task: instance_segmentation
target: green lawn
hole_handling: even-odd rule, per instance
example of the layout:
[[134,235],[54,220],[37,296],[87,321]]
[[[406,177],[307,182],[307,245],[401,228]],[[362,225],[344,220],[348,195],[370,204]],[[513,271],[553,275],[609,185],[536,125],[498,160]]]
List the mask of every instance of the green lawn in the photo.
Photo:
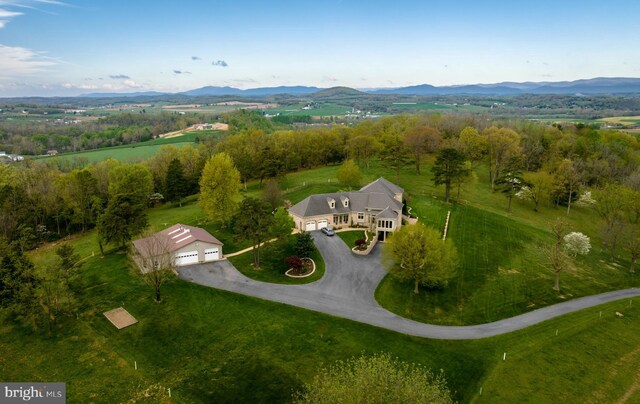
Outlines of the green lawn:
[[[66,382],[70,402],[124,402],[152,386],[170,387],[174,402],[284,402],[323,366],[356,355],[389,352],[402,360],[422,364],[438,372],[443,371],[457,400],[488,402],[582,402],[586,398],[600,398],[599,402],[612,402],[638,383],[637,335],[640,330],[640,307],[622,301],[568,315],[521,331],[494,338],[475,341],[440,341],[410,337],[343,319],[200,286],[176,279],[164,287],[162,304],[153,303],[151,288],[143,283],[129,266],[125,254],[110,253],[104,258],[95,257],[88,260],[82,270],[77,291],[81,315],[63,320],[57,333],[51,337],[42,331],[36,333],[3,320],[0,330],[0,367],[2,380],[57,380]],[[118,331],[100,313],[122,305],[140,321],[137,325]],[[625,318],[615,318],[614,311],[624,312]],[[507,361],[502,361],[503,352],[507,352]]]
[[271,243],[261,248],[260,270],[255,270],[253,264],[253,251],[248,252],[228,259],[238,270],[246,276],[257,281],[287,284],[301,284],[313,282],[320,279],[324,275],[325,269],[325,265],[322,257],[317,250],[309,257],[316,263],[316,272],[311,276],[304,278],[294,278],[288,277],[284,274],[290,267],[283,261],[287,257],[296,255],[294,250],[295,236],[290,236],[287,240]]
[[[460,203],[445,204],[442,199],[445,190],[432,186],[429,163],[422,166],[422,175],[416,175],[411,167],[402,170],[399,180],[385,168],[375,164],[365,174],[366,179],[370,180],[382,175],[402,186],[408,194],[408,204],[423,223],[442,231],[448,210],[452,211],[448,239],[457,247],[459,259],[456,276],[443,291],[422,291],[417,297],[413,294],[409,283],[400,282],[390,276],[385,278],[376,292],[376,298],[383,306],[403,316],[430,323],[458,325],[490,322],[572,298],[640,285],[640,275],[628,273],[628,258],[625,254],[612,260],[602,247],[600,222],[588,208],[574,207],[567,218],[566,208],[544,207],[537,213],[532,211],[532,204],[514,200],[512,213],[507,213],[507,200],[501,193],[491,193],[485,167],[476,169],[474,180],[463,186],[460,196]],[[561,295],[552,290],[553,278],[541,248],[551,242],[550,225],[558,216],[569,220],[571,231],[580,231],[590,236],[593,247],[588,256],[576,258],[573,269],[561,274]]]
[[355,241],[361,239],[365,239],[365,230],[356,230],[350,231],[340,232],[336,233],[345,243],[349,248],[355,247]]
[[[462,402],[613,402],[627,394],[630,402],[638,400],[640,356],[637,339],[640,328],[640,302],[621,301],[567,315],[511,334],[477,341],[440,341],[410,337],[335,317],[191,284],[176,278],[163,288],[163,304],[153,303],[151,288],[140,280],[125,254],[109,252],[104,259],[97,255],[86,260],[76,289],[80,316],[65,318],[55,336],[23,328],[3,319],[0,326],[0,380],[66,380],[71,402],[123,402],[154,385],[171,388],[174,402],[284,402],[324,365],[356,355],[382,352],[444,372],[456,399]],[[367,181],[383,175],[407,189],[414,212],[427,224],[441,230],[447,210],[452,210],[449,238],[456,244],[461,260],[457,276],[443,292],[424,291],[415,299],[408,286],[386,277],[378,291],[378,299],[396,313],[430,322],[456,324],[490,321],[564,299],[551,291],[551,275],[541,261],[538,244],[549,240],[548,222],[565,211],[547,207],[535,215],[530,206],[516,201],[512,215],[507,213],[505,197],[489,192],[481,171],[476,182],[465,186],[461,194],[464,204],[445,205],[441,200],[442,190],[431,187],[427,166],[420,177],[405,169],[398,180],[383,167],[375,165],[364,174]],[[569,219],[575,228],[592,236],[594,254],[580,260],[575,270],[562,275],[563,297],[568,298],[638,284],[638,276],[627,275],[625,257],[612,264],[600,250],[596,224],[587,211],[576,208]],[[166,205],[149,210],[150,222],[159,227],[177,222],[204,226],[225,243],[225,253],[243,248],[249,243],[235,240],[230,230],[208,224],[192,196],[182,208]],[[320,190],[338,190],[334,166],[288,174],[282,184],[293,202]],[[123,305],[140,323],[118,332],[100,313]],[[84,258],[98,252],[93,231],[73,238],[72,243]],[[275,269],[287,253],[268,246],[263,263],[273,269],[256,276],[275,276],[283,268]],[[45,247],[31,254],[40,265],[50,259],[53,249]],[[234,260],[244,273],[252,269],[239,263],[252,260],[250,252]],[[247,194],[260,195],[260,186],[250,182]],[[616,310],[625,316],[615,317]]]

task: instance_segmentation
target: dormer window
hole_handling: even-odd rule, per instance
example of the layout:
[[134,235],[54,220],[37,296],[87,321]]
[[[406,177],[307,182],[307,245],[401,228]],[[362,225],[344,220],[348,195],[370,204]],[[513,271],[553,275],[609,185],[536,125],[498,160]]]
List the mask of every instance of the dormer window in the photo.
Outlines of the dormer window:
[[334,209],[335,207],[335,200],[332,198],[327,198],[327,201],[331,209]]
[[349,200],[348,198],[344,198],[342,202],[343,202],[343,206],[345,207],[349,207]]

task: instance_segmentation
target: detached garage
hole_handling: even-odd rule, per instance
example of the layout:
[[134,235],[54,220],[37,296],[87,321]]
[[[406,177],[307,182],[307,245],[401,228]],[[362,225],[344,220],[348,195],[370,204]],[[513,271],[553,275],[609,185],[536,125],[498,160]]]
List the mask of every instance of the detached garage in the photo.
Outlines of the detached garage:
[[[223,243],[201,228],[179,224],[176,224],[152,236],[134,241],[134,247],[139,255],[147,257],[159,255],[169,253],[172,261],[175,266],[182,266],[223,259],[222,249]],[[142,268],[144,272],[148,268]]]

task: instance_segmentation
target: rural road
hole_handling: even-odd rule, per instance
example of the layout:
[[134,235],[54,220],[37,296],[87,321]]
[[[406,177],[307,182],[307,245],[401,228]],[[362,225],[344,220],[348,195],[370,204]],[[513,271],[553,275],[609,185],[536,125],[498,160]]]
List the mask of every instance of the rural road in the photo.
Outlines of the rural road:
[[355,256],[339,237],[327,237],[319,232],[314,232],[314,240],[325,262],[326,272],[321,280],[303,285],[286,285],[266,283],[252,280],[244,276],[227,260],[179,268],[179,274],[181,278],[198,284],[304,308],[360,322],[414,336],[438,339],[476,339],[490,337],[518,330],[558,316],[612,301],[640,296],[640,289],[636,288],[616,291],[575,299],[529,312],[518,316],[484,324],[468,326],[446,326],[426,324],[401,317],[381,307],[374,298],[375,289],[386,273],[381,263],[380,245],[377,245],[369,256]]

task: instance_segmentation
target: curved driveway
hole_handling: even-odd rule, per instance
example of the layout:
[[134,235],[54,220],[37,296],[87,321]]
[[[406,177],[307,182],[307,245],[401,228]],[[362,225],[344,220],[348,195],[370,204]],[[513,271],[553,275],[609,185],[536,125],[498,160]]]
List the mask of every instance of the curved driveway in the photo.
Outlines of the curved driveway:
[[617,291],[580,298],[543,308],[514,317],[486,324],[467,326],[444,326],[421,323],[401,317],[381,307],[375,300],[374,295],[375,289],[386,273],[381,263],[380,246],[376,246],[369,256],[355,256],[339,237],[327,237],[319,232],[313,232],[314,240],[325,262],[326,272],[321,280],[303,285],[286,285],[267,283],[251,280],[243,275],[227,260],[179,268],[180,277],[189,281],[203,285],[308,309],[372,325],[410,335],[438,339],[475,339],[489,337],[521,329],[561,315],[620,299],[640,296],[640,289],[636,288]]

